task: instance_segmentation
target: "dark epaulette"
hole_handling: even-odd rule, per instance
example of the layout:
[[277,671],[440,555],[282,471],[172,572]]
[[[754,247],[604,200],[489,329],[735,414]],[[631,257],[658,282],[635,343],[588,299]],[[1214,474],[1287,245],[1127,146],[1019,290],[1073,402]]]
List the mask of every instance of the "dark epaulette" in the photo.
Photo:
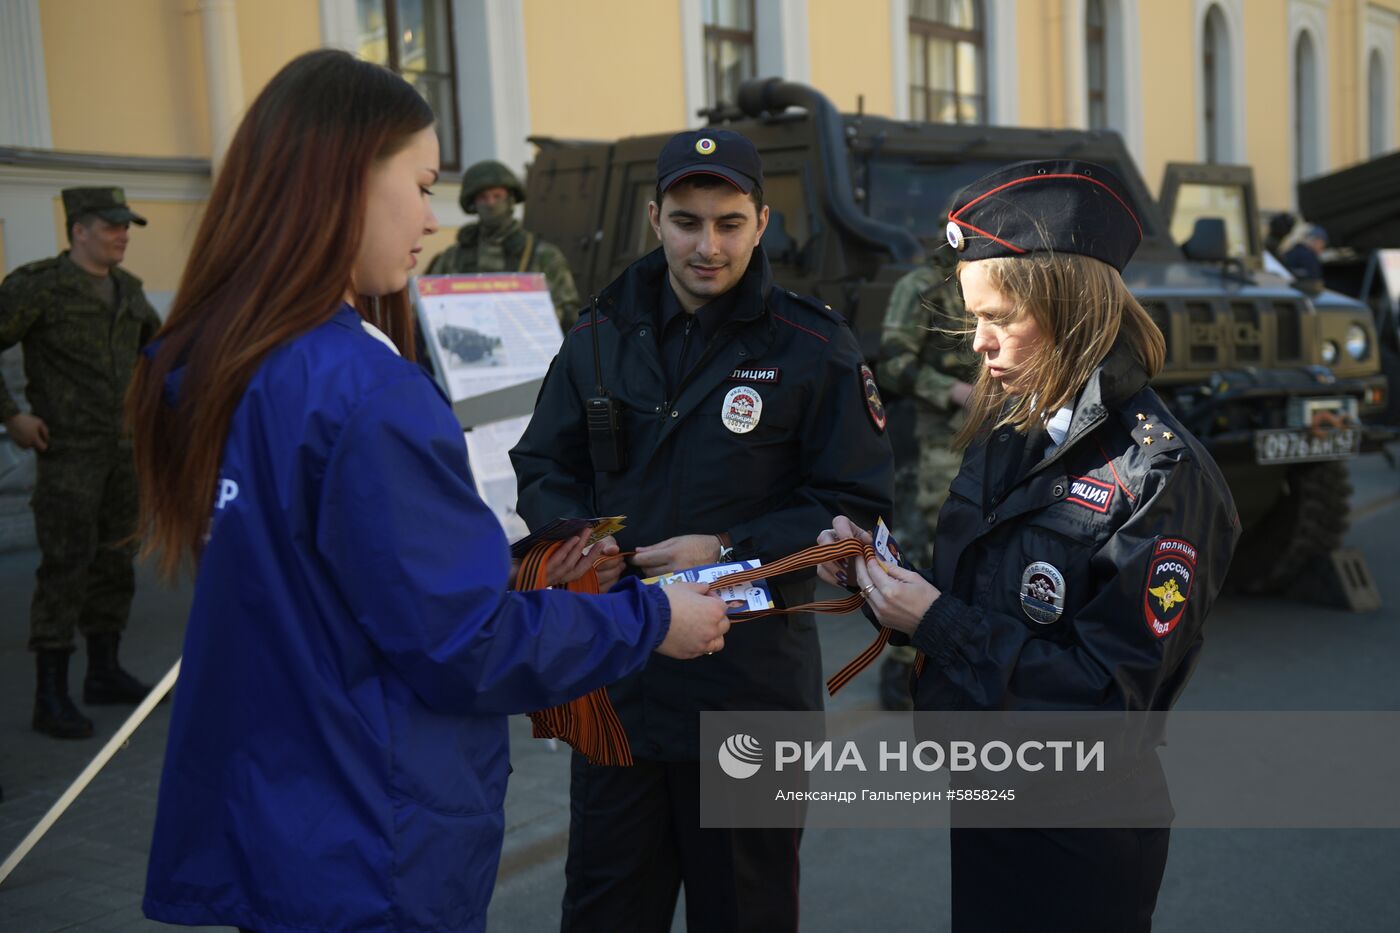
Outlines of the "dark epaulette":
[[805,308],[814,312],[821,317],[840,325],[848,324],[844,316],[813,296],[802,295],[784,288],[783,292],[786,297],[797,302]]
[[[591,301],[579,309],[578,318],[570,328],[568,332],[569,336],[585,330],[594,324],[594,305]],[[600,302],[597,308],[597,322],[602,323],[608,320],[606,305],[612,302]]]
[[1130,401],[1129,405],[1118,412],[1121,422],[1137,446],[1151,455],[1166,453],[1186,447],[1174,418],[1167,416],[1155,394],[1144,394]]

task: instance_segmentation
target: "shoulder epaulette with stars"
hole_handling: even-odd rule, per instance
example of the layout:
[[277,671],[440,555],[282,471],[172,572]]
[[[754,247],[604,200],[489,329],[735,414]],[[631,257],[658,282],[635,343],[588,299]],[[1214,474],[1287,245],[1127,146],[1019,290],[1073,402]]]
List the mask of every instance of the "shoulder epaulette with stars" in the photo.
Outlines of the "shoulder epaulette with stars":
[[1182,442],[1177,432],[1171,429],[1167,424],[1161,423],[1158,413],[1150,411],[1136,411],[1129,415],[1129,424],[1134,441],[1140,446],[1155,452],[1172,449],[1182,446]]

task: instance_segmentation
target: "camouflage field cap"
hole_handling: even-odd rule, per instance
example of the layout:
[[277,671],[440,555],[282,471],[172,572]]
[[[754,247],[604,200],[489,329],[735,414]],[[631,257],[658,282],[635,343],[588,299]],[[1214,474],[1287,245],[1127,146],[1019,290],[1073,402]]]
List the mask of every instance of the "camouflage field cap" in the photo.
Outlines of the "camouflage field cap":
[[123,189],[119,187],[74,187],[61,191],[67,223],[71,225],[78,218],[87,214],[95,214],[108,222],[116,224],[129,223],[145,226],[148,220],[130,209],[127,203]]

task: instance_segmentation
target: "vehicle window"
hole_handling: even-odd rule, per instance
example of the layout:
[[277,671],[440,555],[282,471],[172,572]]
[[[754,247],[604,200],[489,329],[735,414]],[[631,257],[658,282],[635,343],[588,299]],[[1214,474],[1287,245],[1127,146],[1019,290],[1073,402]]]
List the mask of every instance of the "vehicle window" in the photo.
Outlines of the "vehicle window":
[[1191,237],[1197,219],[1209,217],[1220,218],[1226,223],[1227,255],[1244,259],[1250,254],[1247,208],[1244,187],[1235,185],[1183,182],[1179,188],[1171,221],[1171,236],[1174,243],[1181,244]]
[[902,227],[922,239],[941,239],[945,234],[947,211],[955,194],[964,186],[1003,165],[1001,161],[967,161],[958,163],[924,164],[876,159],[869,164],[867,211],[872,218]]

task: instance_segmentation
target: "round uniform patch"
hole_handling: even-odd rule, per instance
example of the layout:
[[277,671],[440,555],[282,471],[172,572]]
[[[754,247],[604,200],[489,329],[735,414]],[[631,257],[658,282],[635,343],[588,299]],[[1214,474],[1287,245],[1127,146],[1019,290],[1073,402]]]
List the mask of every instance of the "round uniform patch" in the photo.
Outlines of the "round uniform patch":
[[749,433],[759,424],[763,406],[762,398],[754,388],[747,386],[739,386],[730,390],[725,397],[722,410],[722,420],[726,428],[736,434]]
[[887,415],[885,407],[879,393],[874,374],[867,364],[862,363],[859,371],[862,393],[865,399],[869,416],[877,431],[883,434],[887,423]]
[[946,235],[948,243],[956,250],[961,250],[966,246],[966,241],[961,227],[954,221],[950,220],[946,227]]
[[1065,581],[1059,570],[1047,562],[1037,561],[1029,564],[1023,572],[1020,595],[1023,610],[1028,617],[1039,624],[1051,624],[1058,620],[1064,612]]
[[1169,634],[1180,621],[1189,598],[1196,566],[1196,548],[1187,541],[1177,538],[1162,538],[1155,547],[1144,587],[1143,600],[1144,620],[1155,637],[1162,638]]
[[697,153],[704,155],[710,155],[716,150],[716,144],[714,140],[709,138],[701,138],[696,142],[694,147]]

